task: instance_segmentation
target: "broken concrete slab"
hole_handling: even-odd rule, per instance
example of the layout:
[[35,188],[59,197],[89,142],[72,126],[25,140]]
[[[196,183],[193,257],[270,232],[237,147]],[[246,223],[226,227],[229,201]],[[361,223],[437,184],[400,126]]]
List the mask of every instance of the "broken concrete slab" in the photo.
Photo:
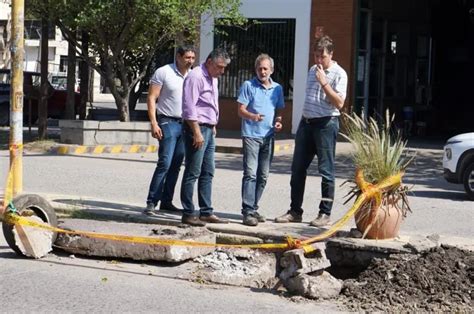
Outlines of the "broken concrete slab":
[[[56,246],[70,253],[92,256],[110,257],[117,258],[130,258],[136,260],[152,260],[172,262],[179,262],[191,259],[214,251],[215,247],[203,247],[155,244],[135,243],[106,239],[95,238],[79,234],[75,235],[59,234],[55,244]],[[143,224],[112,222],[102,223],[104,222],[79,219],[66,219],[59,224],[61,228],[70,230],[118,234],[132,236],[182,240],[198,242],[204,242],[212,244],[216,244],[216,235],[205,228],[164,226]]]
[[242,235],[256,237],[260,238],[266,242],[286,242],[287,237],[290,236],[295,239],[305,239],[313,237],[324,231],[326,229],[317,228],[310,226],[306,223],[292,223],[284,224],[274,223],[270,221],[263,223],[259,223],[258,227],[254,227],[246,226],[240,223],[218,224],[209,224],[205,226],[210,230],[217,233]]
[[287,280],[288,278],[297,276],[301,274],[313,273],[314,272],[325,269],[331,266],[330,261],[326,258],[325,249],[325,243],[314,243],[310,245],[317,250],[310,253],[305,253],[304,249],[297,249],[291,250],[284,252],[280,260],[280,264],[283,268],[278,277],[283,280]]
[[[29,226],[25,225],[15,225],[13,228],[13,234],[15,241],[15,243],[20,251],[27,257],[32,257],[38,259],[45,256],[52,251],[52,248],[54,233],[50,231]],[[36,216],[30,216],[29,220],[39,223],[44,224],[44,221],[40,218]]]
[[194,260],[197,265],[196,269],[193,273],[195,279],[216,283],[229,285],[250,287],[255,288],[267,288],[272,287],[277,283],[278,279],[276,278],[277,260],[274,254],[254,250],[244,249],[220,249],[208,255],[199,257]]
[[439,236],[437,235],[425,236],[417,235],[413,235],[415,236],[410,236],[409,241],[403,246],[411,250],[415,253],[421,253],[440,246],[439,240]]
[[366,239],[344,238],[332,238],[328,240],[327,245],[326,254],[331,261],[332,265],[339,267],[367,267],[373,258],[388,258],[392,254],[399,254],[412,253],[412,250],[404,247],[407,241],[395,240],[374,240]]
[[216,236],[216,242],[219,244],[261,244],[265,242],[261,239],[256,237],[248,236],[223,233],[217,233]]
[[324,271],[315,275],[301,274],[295,277],[290,278],[284,282],[285,286],[289,292],[307,297],[313,299],[329,299],[337,297],[341,291],[343,285],[343,281],[335,278],[327,272]]

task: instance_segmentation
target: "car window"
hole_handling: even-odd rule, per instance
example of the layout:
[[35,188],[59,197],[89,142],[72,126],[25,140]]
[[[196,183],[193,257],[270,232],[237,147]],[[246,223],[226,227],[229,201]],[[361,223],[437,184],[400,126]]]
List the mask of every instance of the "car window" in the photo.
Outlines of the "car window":
[[31,78],[32,80],[32,82],[31,82],[33,86],[40,86],[41,78],[41,76],[36,74],[32,74]]
[[0,84],[10,84],[10,74],[9,70],[8,72],[2,72],[4,71],[0,72]]

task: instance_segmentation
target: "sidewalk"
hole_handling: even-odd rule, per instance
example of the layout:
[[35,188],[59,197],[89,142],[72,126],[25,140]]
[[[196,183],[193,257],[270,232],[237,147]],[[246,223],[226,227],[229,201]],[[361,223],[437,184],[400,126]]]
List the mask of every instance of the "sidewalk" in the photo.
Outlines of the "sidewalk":
[[[131,204],[115,203],[107,200],[61,195],[42,195],[51,203],[58,216],[92,220],[100,220],[105,224],[109,222],[129,222],[132,235],[134,225],[148,224],[151,229],[154,225],[175,226],[181,226],[181,213],[162,211],[152,217],[142,214],[143,206],[138,204]],[[250,243],[286,242],[287,237],[290,236],[295,239],[306,239],[321,233],[327,229],[311,227],[307,222],[282,224],[273,222],[274,217],[267,217],[267,221],[255,227],[244,226],[241,222],[241,215],[220,213],[219,216],[230,220],[230,224],[207,224],[205,228],[216,233],[216,242],[229,244]],[[349,227],[345,226],[335,234],[332,240],[339,238],[350,239],[345,245],[351,247],[355,246],[373,251],[384,250],[388,249],[402,252],[406,251],[407,244],[414,241],[418,242],[422,239],[430,238],[434,235],[408,234],[401,234],[398,238],[391,240],[373,240],[349,238]],[[465,249],[474,250],[474,239],[443,235],[439,235],[438,243],[448,245],[455,246]]]
[[[57,143],[48,151],[51,153],[63,155],[70,154],[90,154],[123,153],[155,153],[158,149],[158,145],[97,145],[93,146],[75,145]],[[221,153],[238,154],[242,154],[242,141],[240,137],[235,136],[232,131],[231,135],[222,136],[218,135],[216,138],[216,152]],[[293,152],[294,140],[285,138],[281,139],[275,139],[275,153],[286,152]],[[230,132],[224,132],[228,134]]]

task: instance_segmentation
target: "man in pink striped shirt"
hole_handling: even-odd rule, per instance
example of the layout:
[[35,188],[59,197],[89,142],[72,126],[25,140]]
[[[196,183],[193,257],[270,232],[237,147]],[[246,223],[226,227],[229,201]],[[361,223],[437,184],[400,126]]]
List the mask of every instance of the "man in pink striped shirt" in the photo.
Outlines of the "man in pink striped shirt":
[[[183,176],[181,190],[181,200],[183,207],[182,223],[194,226],[203,226],[207,223],[226,223],[229,222],[214,215],[211,199],[212,191],[212,180],[214,175],[215,165],[214,160],[216,127],[219,115],[218,96],[218,83],[217,78],[223,74],[226,67],[230,62],[230,58],[225,50],[218,48],[211,52],[204,63],[192,70],[186,78],[183,87],[182,117],[185,122],[183,129],[185,148],[185,170]],[[193,193],[196,180],[198,180],[198,199],[200,211],[199,218],[195,212],[193,201]]]

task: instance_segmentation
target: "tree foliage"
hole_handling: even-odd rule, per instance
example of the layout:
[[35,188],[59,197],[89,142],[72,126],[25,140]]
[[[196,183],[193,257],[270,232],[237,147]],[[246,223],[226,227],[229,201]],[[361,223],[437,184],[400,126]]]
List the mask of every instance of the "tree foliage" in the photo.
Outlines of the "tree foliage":
[[[27,0],[27,7],[40,16],[47,13],[51,19],[61,30],[66,39],[75,45],[81,58],[85,59],[104,79],[115,99],[120,113],[120,121],[129,121],[128,99],[132,88],[143,78],[152,59],[156,52],[171,42],[193,42],[197,37],[202,15],[223,17],[219,21],[234,24],[241,24],[245,20],[239,13],[240,0],[97,0]],[[87,32],[89,36],[89,52],[81,51],[80,38],[76,41],[71,34],[79,30]]]

